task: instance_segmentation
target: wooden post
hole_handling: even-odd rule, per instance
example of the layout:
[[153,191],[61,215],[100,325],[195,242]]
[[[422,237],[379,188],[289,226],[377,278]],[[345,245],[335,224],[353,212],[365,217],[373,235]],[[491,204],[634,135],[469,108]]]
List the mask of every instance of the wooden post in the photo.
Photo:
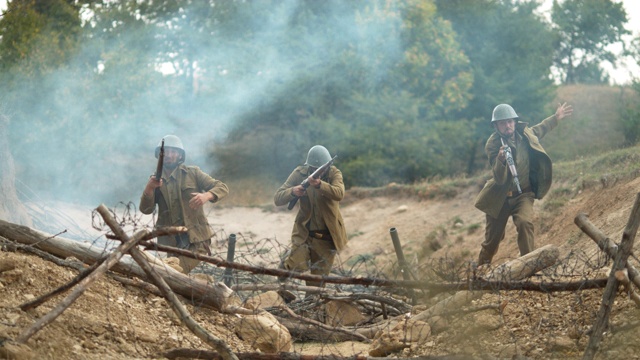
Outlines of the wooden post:
[[620,282],[616,279],[615,274],[618,271],[626,268],[628,258],[632,251],[636,234],[640,225],[640,193],[638,193],[627,224],[624,230],[620,247],[616,255],[606,287],[604,291],[602,302],[595,321],[587,347],[583,356],[583,360],[590,360],[594,358],[599,346],[604,331],[607,327],[612,304],[617,292]]

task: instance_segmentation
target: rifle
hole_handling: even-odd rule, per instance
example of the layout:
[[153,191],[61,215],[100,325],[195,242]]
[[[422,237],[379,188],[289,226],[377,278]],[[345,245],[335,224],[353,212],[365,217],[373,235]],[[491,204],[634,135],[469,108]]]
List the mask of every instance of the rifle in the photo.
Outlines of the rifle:
[[158,158],[157,169],[156,168],[155,179],[160,182],[161,178],[163,169],[163,162],[165,154],[164,153],[164,137],[162,140]]
[[510,147],[505,143],[503,138],[501,137],[500,137],[502,144],[505,148],[504,149],[506,160],[509,167],[511,173],[514,179],[514,182],[517,187],[518,193],[522,195],[522,191],[521,189],[517,172],[511,151]]
[[[312,178],[317,179],[324,175],[326,171],[330,168],[334,161],[337,156],[336,155],[326,163],[321,166],[314,171],[311,175]],[[290,210],[294,207],[300,197],[296,197],[288,203],[288,209]],[[300,185],[302,185],[305,190],[310,186],[308,179],[309,178],[305,178]]]

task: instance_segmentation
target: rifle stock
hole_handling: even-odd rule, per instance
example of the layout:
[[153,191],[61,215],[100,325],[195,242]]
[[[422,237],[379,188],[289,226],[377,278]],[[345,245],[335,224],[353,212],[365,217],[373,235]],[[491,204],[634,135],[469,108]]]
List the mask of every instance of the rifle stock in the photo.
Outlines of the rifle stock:
[[160,181],[162,174],[163,169],[164,153],[164,139],[162,139],[160,150],[158,158],[157,166],[155,176],[156,181]]
[[[311,175],[314,179],[317,179],[324,175],[326,171],[330,168],[337,156],[336,154],[334,157],[314,171]],[[288,206],[288,210],[291,210],[295,205],[299,199],[297,196],[289,202]],[[310,184],[307,177],[301,183],[304,189],[308,188]]]

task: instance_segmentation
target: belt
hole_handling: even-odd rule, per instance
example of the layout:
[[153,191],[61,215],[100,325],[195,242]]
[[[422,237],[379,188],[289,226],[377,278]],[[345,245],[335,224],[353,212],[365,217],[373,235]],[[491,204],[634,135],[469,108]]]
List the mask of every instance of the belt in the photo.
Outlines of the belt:
[[[511,197],[509,198],[520,196],[518,195],[522,195],[516,191],[518,190],[514,191],[508,191],[507,193],[507,197]],[[527,193],[532,191],[531,187],[527,187],[527,188],[522,189],[522,194]]]
[[329,231],[327,230],[318,230],[314,231],[309,231],[309,236],[318,239],[331,241],[333,240]]

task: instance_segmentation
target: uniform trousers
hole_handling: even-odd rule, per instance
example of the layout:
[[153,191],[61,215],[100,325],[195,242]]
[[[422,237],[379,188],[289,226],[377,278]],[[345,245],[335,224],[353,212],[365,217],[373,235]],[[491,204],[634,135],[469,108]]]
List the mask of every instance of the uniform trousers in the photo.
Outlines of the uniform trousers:
[[[285,269],[292,271],[303,272],[309,270],[311,274],[318,275],[327,275],[330,273],[337,251],[332,239],[319,239],[309,236],[303,244],[293,244],[288,256],[284,262]],[[311,286],[322,286],[321,282],[311,281],[306,281],[306,285]]]
[[505,230],[508,219],[512,216],[517,232],[517,242],[521,256],[533,251],[534,247],[534,235],[533,214],[534,192],[527,192],[514,197],[508,197],[504,203],[497,218],[486,215],[485,241],[481,244],[478,265],[490,264],[498,249],[500,242],[505,238]]

